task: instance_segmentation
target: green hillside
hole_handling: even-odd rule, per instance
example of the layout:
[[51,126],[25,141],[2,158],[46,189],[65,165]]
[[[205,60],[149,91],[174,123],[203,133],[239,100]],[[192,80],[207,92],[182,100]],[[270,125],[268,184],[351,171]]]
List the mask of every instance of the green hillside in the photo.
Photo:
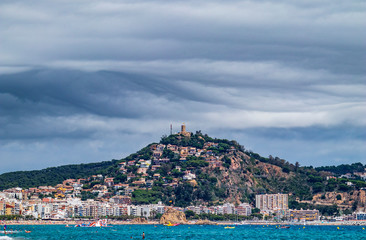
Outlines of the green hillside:
[[355,163],[351,164],[342,164],[338,166],[325,166],[314,168],[318,171],[325,171],[333,173],[337,175],[347,174],[348,173],[363,172],[365,169],[366,165],[364,165],[361,163]]
[[16,187],[27,188],[41,186],[54,186],[58,184],[67,179],[83,178],[88,177],[92,175],[99,174],[105,174],[111,171],[111,168],[116,165],[117,159],[112,161],[106,161],[97,163],[81,164],[68,165],[56,167],[47,168],[42,170],[26,171],[21,171],[5,173],[0,175],[0,190]]

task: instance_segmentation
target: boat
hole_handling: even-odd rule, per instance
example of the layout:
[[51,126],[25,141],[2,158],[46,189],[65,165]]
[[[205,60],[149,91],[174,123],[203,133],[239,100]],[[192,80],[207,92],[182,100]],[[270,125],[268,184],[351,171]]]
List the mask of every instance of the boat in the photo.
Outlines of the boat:
[[235,227],[231,226],[227,226],[223,228],[227,229],[235,229]]
[[88,224],[84,223],[78,224],[74,226],[76,227],[108,227],[107,223],[107,219],[102,219],[104,220],[100,220],[89,223]]
[[0,231],[0,233],[5,234],[14,234],[19,233],[22,231],[14,230],[8,230],[4,231]]
[[289,226],[280,226],[279,228],[283,229],[287,229],[291,227]]
[[167,223],[169,224],[164,224],[164,226],[177,226],[181,224],[177,223],[173,224],[170,222]]

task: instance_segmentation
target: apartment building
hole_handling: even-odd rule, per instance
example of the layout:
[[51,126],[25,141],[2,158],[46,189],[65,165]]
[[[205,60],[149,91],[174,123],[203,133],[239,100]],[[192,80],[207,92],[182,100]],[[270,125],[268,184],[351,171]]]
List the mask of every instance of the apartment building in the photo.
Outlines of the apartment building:
[[288,194],[262,194],[260,195],[256,195],[256,208],[258,208],[262,211],[272,210],[287,210],[288,208]]

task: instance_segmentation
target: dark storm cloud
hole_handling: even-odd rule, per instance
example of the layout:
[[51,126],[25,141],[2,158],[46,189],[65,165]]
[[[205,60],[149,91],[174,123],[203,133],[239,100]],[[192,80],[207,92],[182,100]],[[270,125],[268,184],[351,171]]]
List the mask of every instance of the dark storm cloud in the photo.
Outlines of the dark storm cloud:
[[266,137],[274,140],[283,139],[294,140],[298,140],[320,142],[326,140],[342,141],[346,142],[348,140],[360,140],[362,141],[366,139],[366,132],[360,131],[359,127],[344,125],[333,127],[319,127],[317,126],[305,128],[250,128],[244,132],[250,135],[255,135],[259,137],[266,138]]
[[[186,59],[195,58],[246,61],[250,60],[263,61],[278,61],[316,68],[325,68],[345,72],[364,72],[361,62],[366,58],[360,50],[366,48],[361,39],[365,38],[364,24],[360,22],[365,7],[363,1],[353,1],[347,4],[340,1],[328,1],[315,3],[279,1],[274,2],[248,1],[221,1],[206,3],[187,2],[177,1],[173,2],[97,1],[63,1],[58,4],[41,1],[31,7],[26,1],[15,4],[10,3],[2,5],[3,32],[12,41],[3,48],[5,55],[17,62],[22,62],[21,58],[27,59],[31,56],[32,62],[41,63],[63,59],[79,60],[83,59],[142,60],[165,59]],[[354,63],[348,65],[350,59]],[[29,60],[23,64],[29,64]]]
[[[56,116],[65,116],[78,113],[85,114],[92,114],[111,117],[134,118],[138,118],[147,115],[157,116],[162,113],[153,112],[162,106],[157,105],[145,107],[149,98],[154,98],[163,97],[169,100],[183,99],[193,101],[210,101],[186,88],[180,87],[173,81],[151,77],[146,75],[128,74],[119,72],[103,71],[92,73],[87,73],[79,71],[61,70],[36,70],[14,74],[9,74],[0,76],[0,90],[3,106],[2,110],[4,115],[16,116],[25,114],[32,115],[36,114]],[[8,111],[15,113],[7,114]]]
[[[65,163],[104,160],[129,153],[167,133],[170,122],[177,128],[182,122],[186,122],[192,131],[200,129],[214,136],[232,138],[261,152],[280,156],[285,155],[289,161],[303,160],[305,164],[359,161],[366,152],[361,146],[365,143],[365,101],[366,23],[364,19],[366,8],[364,1],[213,1],[118,1],[70,0],[66,1],[0,1],[0,144],[0,159],[18,158],[20,167],[35,159],[52,159],[52,163],[39,160],[39,167]],[[302,147],[307,152],[314,152],[314,158],[300,156]]]

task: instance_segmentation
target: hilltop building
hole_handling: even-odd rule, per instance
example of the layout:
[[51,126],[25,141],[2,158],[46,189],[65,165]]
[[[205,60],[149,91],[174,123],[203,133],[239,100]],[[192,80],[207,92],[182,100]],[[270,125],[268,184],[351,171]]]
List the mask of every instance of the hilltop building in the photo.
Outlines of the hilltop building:
[[183,124],[182,126],[181,124],[181,132],[177,133],[184,136],[189,137],[191,136],[191,133],[186,131],[186,127],[184,123]]

